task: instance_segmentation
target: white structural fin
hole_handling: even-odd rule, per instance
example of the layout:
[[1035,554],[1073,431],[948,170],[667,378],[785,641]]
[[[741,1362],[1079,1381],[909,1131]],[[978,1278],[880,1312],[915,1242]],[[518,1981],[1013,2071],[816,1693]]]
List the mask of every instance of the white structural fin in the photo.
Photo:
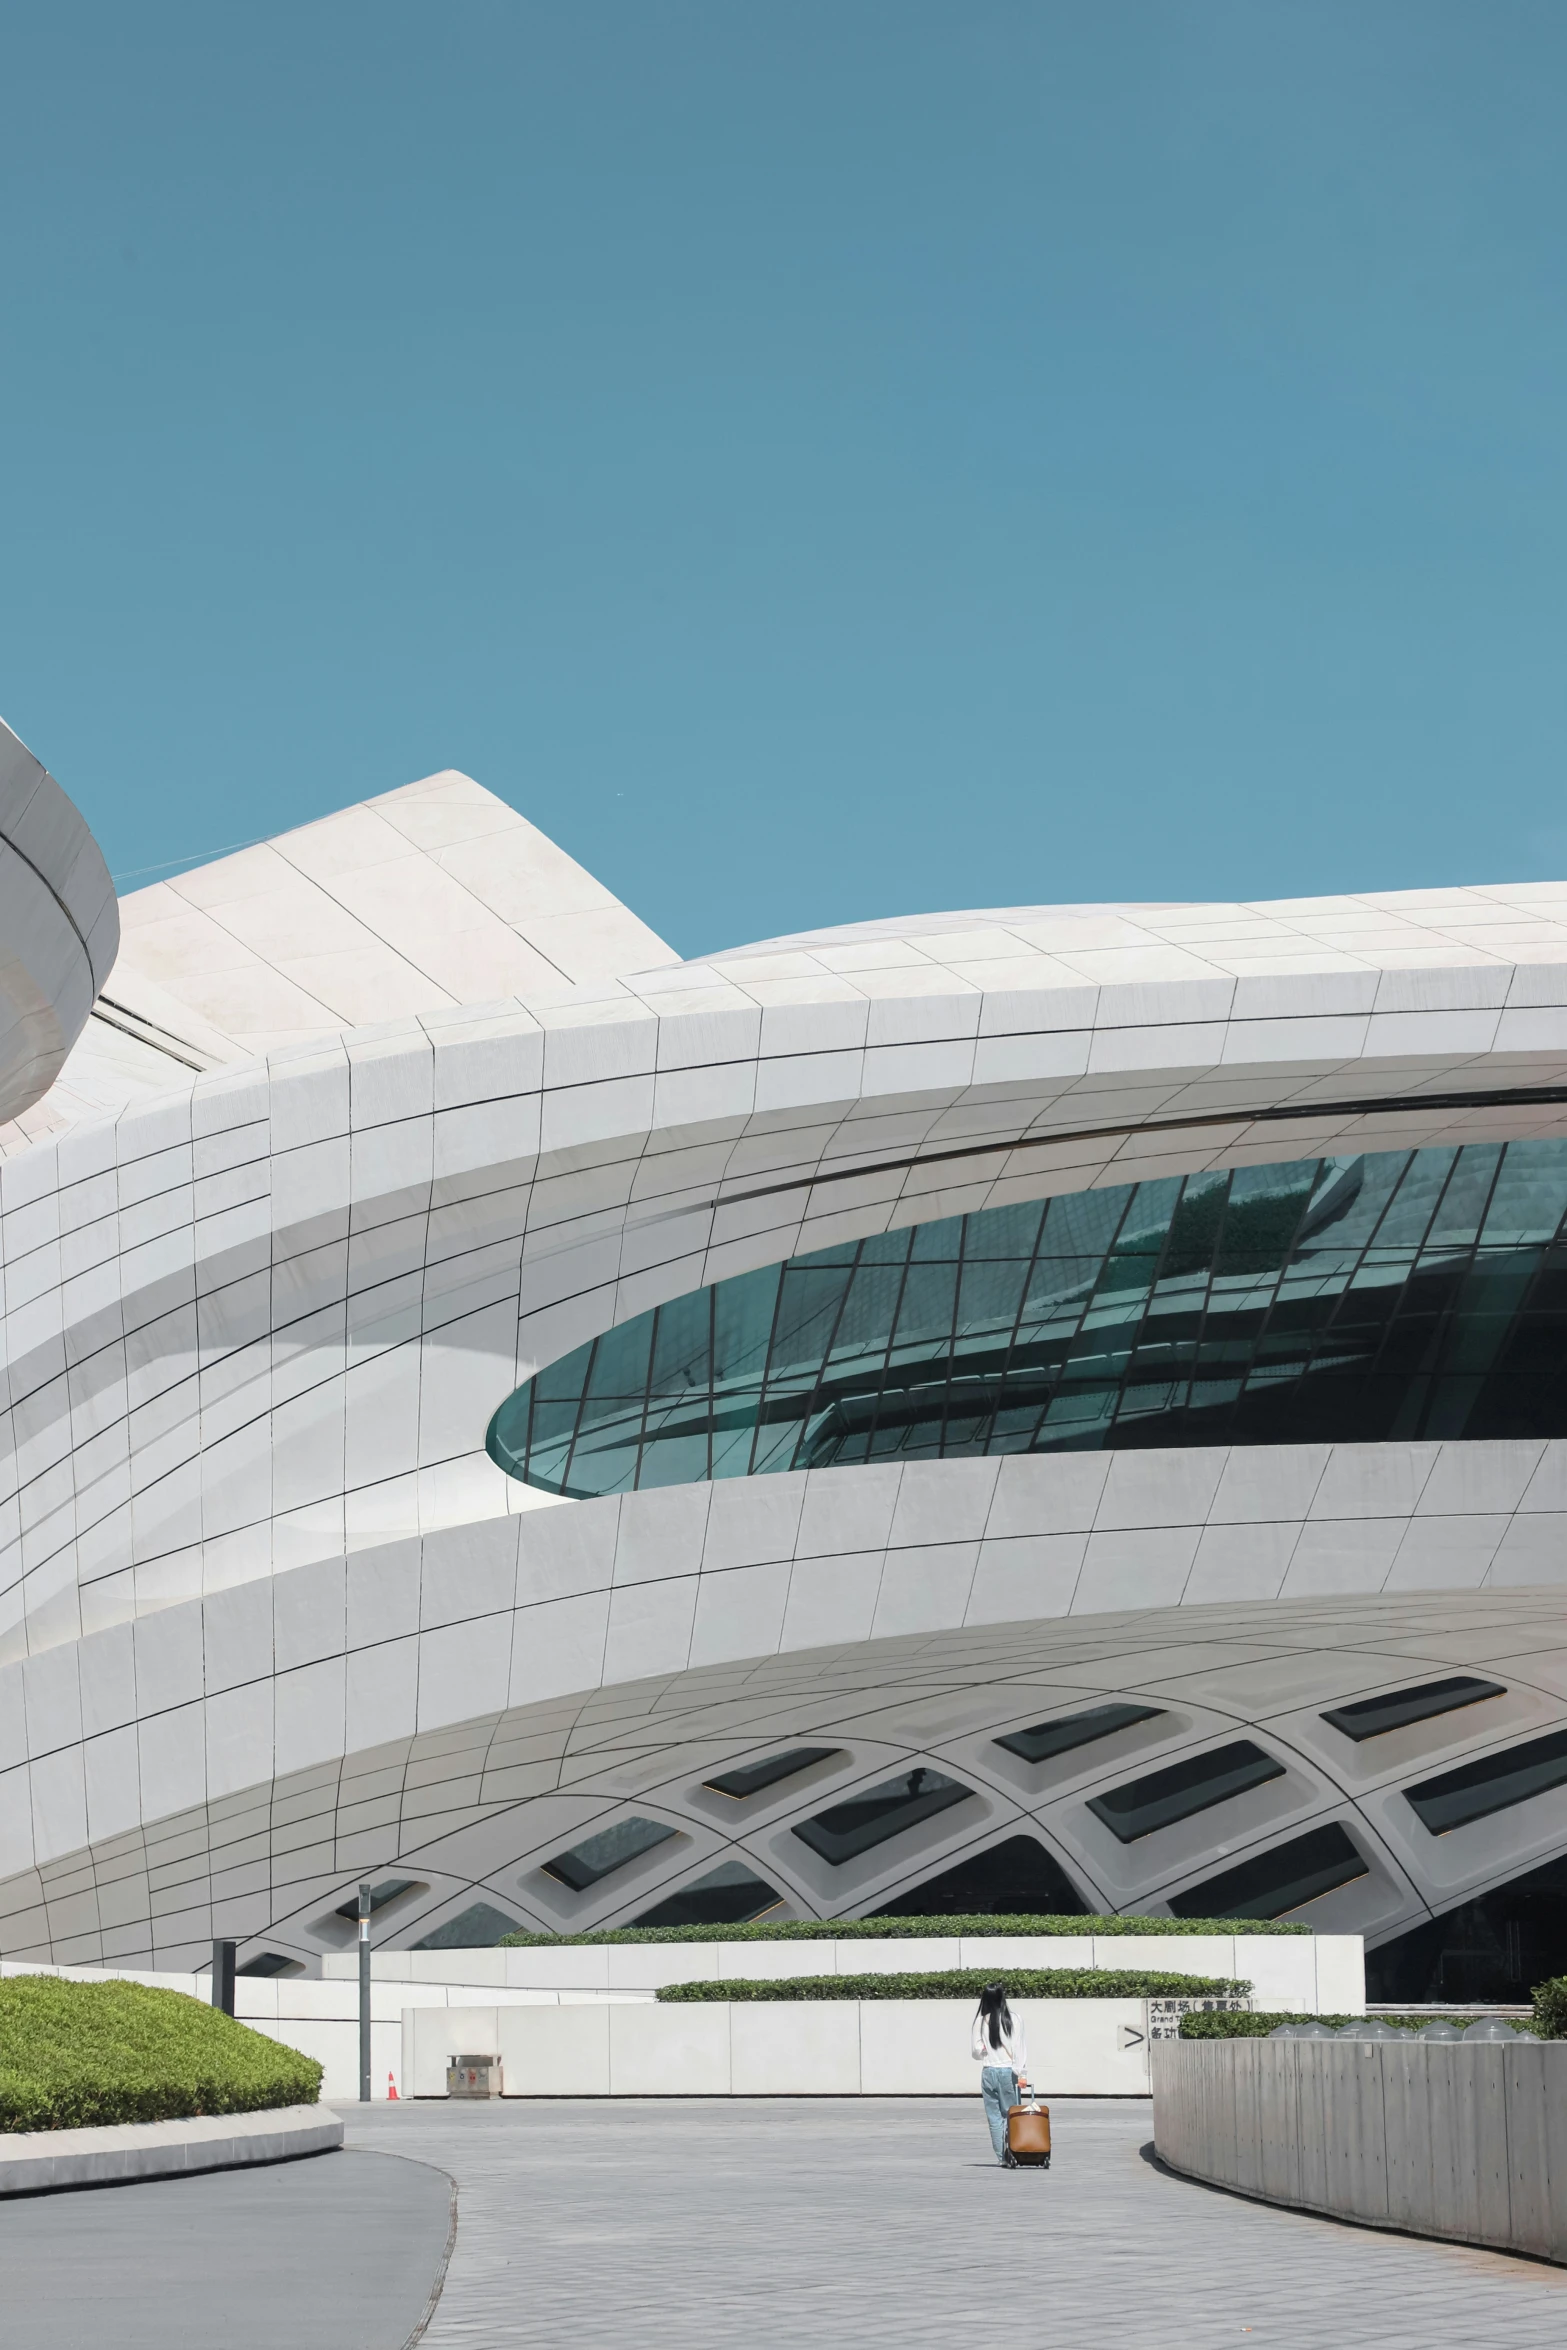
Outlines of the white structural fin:
[[70,1125],[114,1114],[130,1101],[186,1081],[190,1075],[366,1025],[519,996],[533,998],[679,962],[674,950],[544,833],[473,779],[450,769],[128,895],[110,910],[124,934],[117,962],[62,1076],[58,1056],[28,1115],[0,1130],[0,1156]]

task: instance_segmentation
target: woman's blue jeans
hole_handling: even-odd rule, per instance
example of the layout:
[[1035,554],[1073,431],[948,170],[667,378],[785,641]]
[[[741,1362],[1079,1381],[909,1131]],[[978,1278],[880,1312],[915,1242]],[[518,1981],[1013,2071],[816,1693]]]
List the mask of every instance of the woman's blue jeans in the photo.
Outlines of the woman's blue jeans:
[[1007,2143],[1007,2117],[1010,2108],[1017,2103],[1017,2079],[1013,2068],[987,2065],[982,2068],[981,2080],[983,2104],[997,2163],[1003,2162]]

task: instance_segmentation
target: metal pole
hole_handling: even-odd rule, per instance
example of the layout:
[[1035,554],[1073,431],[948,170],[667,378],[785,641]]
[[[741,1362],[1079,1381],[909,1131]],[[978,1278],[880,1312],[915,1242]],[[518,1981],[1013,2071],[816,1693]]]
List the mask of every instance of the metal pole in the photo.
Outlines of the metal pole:
[[359,2097],[362,2102],[371,2101],[371,1951],[370,1942],[371,1884],[364,1880],[358,1886],[359,2031]]
[[214,1939],[212,1943],[212,1960],[210,2002],[213,2007],[232,2017],[235,2012],[235,1980],[236,1942],[231,1939]]

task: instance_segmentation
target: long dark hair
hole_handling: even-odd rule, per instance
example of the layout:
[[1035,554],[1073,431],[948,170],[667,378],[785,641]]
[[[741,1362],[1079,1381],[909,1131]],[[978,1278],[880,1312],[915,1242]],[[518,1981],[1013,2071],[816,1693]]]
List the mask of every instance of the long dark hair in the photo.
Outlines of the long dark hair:
[[989,2044],[992,2049],[1000,2049],[1004,2035],[1009,2037],[1012,2027],[1012,2019],[1005,1985],[1000,1982],[983,1987],[979,1998],[978,2015],[985,2025]]

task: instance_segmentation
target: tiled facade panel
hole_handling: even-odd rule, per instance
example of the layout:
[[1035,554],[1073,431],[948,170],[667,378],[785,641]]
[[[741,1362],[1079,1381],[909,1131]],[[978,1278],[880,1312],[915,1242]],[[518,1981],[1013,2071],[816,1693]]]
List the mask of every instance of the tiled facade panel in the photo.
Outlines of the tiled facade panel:
[[[7,1448],[0,1478],[0,1949],[74,1957],[188,1956],[222,1930],[320,1955],[347,1883],[395,1861],[417,1888],[380,1932],[412,1940],[482,1896],[521,1923],[624,1915],[737,1853],[802,1913],[854,1913],[1025,1822],[1096,1902],[1153,1906],[1298,1828],[1349,1818],[1368,1862],[1346,1914],[1374,1937],[1555,1850],[1549,1803],[1424,1844],[1406,1818],[1405,1781],[1502,1733],[1455,1715],[1389,1760],[1334,1749],[1319,1711],[1426,1667],[1499,1672],[1508,1737],[1566,1718],[1567,1446],[1541,1443],[1322,1445],[878,1465],[553,1506],[495,1469],[482,1451],[489,1415],[519,1381],[610,1326],[732,1274],[902,1225],[1173,1172],[1566,1132],[1567,891],[1509,890],[1231,908],[1025,910],[868,928],[473,1007],[418,999],[387,1027],[314,1037],[82,1118],[0,1163],[0,1332]],[[1126,1733],[1140,1766],[1249,1728],[1289,1759],[1225,1829],[1188,1822],[1154,1853],[1118,1846],[1086,1804],[1126,1758],[1033,1782],[999,1759],[993,1734],[1085,1696],[1141,1696],[1160,1718]],[[703,1805],[701,1773],[774,1740],[832,1745],[831,1784],[851,1791],[926,1762],[970,1793],[849,1882],[791,1834],[818,1794],[794,1789],[742,1834]],[[673,1830],[584,1909],[562,1912],[539,1863],[635,1805]],[[549,904],[489,908],[548,960]],[[391,917],[369,882],[336,899],[367,932]],[[224,923],[296,990],[243,908]],[[205,922],[227,882],[181,884]],[[455,947],[440,994],[467,990],[472,970]]]
[[[1382,1786],[1420,1773],[1433,1747],[1461,1755],[1567,1719],[1567,1527],[1560,1446],[1436,1446],[1329,1448],[940,1462],[651,1491],[427,1534],[183,1601],[0,1669],[0,1946],[38,1948],[40,1889],[53,1878],[96,1884],[99,1859],[127,1834],[144,1873],[152,1845],[182,1841],[178,1934],[192,1947],[214,1930],[261,1934],[357,1869],[421,1857],[416,1874],[453,1898],[493,1872],[484,1821],[547,1796],[535,1842],[556,1833],[564,1791],[583,1781],[582,1819],[652,1784],[570,1759],[584,1714],[668,1715],[686,1688],[698,1760],[822,1731],[821,1691],[853,1689],[860,1738],[877,1656],[902,1653],[910,1687],[983,1656],[982,1709],[1008,1720],[1011,1656],[1055,1658],[1042,1680],[1053,1709],[1073,1690],[1157,1693],[1189,1671],[1204,1674],[1200,1708],[1142,1736],[1180,1750],[1237,1718],[1268,1721],[1284,1710],[1301,1785],[1257,1795],[1253,1842],[1352,1798],[1385,1857],[1367,1926],[1407,1921],[1435,1886],[1447,1898],[1546,1855],[1564,1841],[1549,1800],[1492,1830],[1431,1842],[1384,1801]],[[1320,1707],[1408,1674],[1426,1657],[1506,1672],[1506,1708],[1449,1718],[1396,1748],[1353,1750],[1319,1726]],[[1108,1908],[1159,1896],[1092,1829],[1081,1836],[1072,1819],[1044,1818],[1058,1850]],[[645,1901],[651,1880],[728,1850],[711,1820],[698,1839],[605,1895],[618,1908]],[[985,1815],[943,1828],[935,1844],[973,1842],[1028,1808],[1029,1787],[999,1786]],[[865,1757],[975,1763],[945,1746],[932,1718]],[[1247,1841],[1202,1821],[1174,1874],[1190,1877]],[[143,1917],[105,1955],[167,1946]],[[805,1878],[793,1894],[809,1915],[838,1889]],[[307,1794],[308,1834],[276,1825]],[[524,1848],[534,1830],[514,1819],[495,1834]],[[791,1716],[776,1691],[807,1692],[808,1710]],[[734,1673],[738,1705],[709,1710]],[[226,1859],[238,1817],[248,1861]],[[50,1907],[49,1946],[68,1953]]]
[[[480,1449],[489,1411],[518,1379],[613,1322],[714,1279],[803,1249],[937,1216],[1159,1171],[1322,1151],[1561,1131],[1567,1109],[1550,1101],[1495,1110],[1336,1112],[1279,1127],[1242,1119],[1150,1137],[1149,1119],[1211,1118],[1230,1107],[1337,1101],[1566,1077],[1565,966],[1355,974],[1359,1025],[1341,1057],[1297,1058],[1320,980],[1271,981],[1266,1019],[1241,1016],[1250,981],[1174,979],[1123,987],[932,991],[925,971],[768,981],[742,960],[727,973],[685,967],[528,1010],[458,1011],[284,1052],[35,1147],[0,1167],[11,1464],[0,1498],[0,1653],[16,1654],[228,1582],[387,1537],[524,1506]],[[1529,1053],[1496,1053],[1513,994],[1529,999]],[[979,1082],[979,1048],[999,1022],[1012,1055],[1005,1081]],[[1113,1085],[1085,1068],[1100,1041],[1137,1037]],[[936,1086],[922,1032],[956,1057]],[[1391,1050],[1404,1018],[1419,1020],[1419,1054]],[[1164,1045],[1201,1032],[1204,1058],[1174,1059]],[[1492,1043],[1479,1062],[1466,1023],[1484,1012]],[[922,1054],[898,1078],[868,1055]],[[1066,1038],[1082,1042],[1084,1070],[1061,1069]],[[768,1107],[785,1066],[791,1101]],[[1299,1028],[1279,1008],[1300,994]]]

